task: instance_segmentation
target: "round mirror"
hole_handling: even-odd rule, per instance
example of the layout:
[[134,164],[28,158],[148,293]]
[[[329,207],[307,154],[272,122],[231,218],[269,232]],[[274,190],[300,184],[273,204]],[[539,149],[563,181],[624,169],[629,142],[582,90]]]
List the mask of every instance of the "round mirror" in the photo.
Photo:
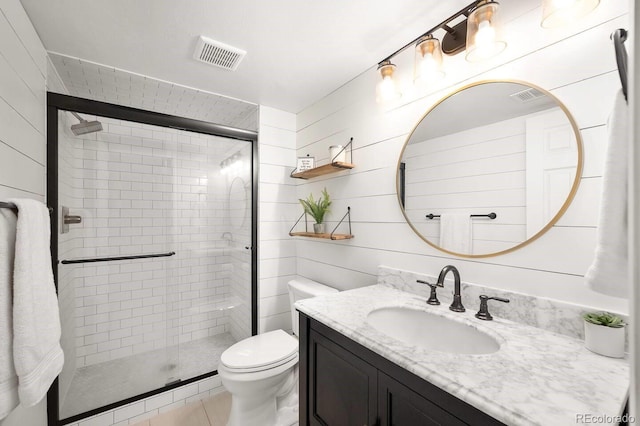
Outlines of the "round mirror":
[[397,176],[398,198],[408,224],[425,241],[436,248],[448,253],[466,257],[487,257],[512,251],[538,238],[562,216],[577,190],[582,170],[582,142],[576,123],[564,105],[548,91],[523,82],[507,81],[483,81],[464,87],[441,100],[425,114],[412,131],[400,155]]
[[248,199],[248,192],[243,179],[237,176],[232,182],[229,188],[229,199],[230,221],[233,230],[238,230],[243,227],[247,215]]

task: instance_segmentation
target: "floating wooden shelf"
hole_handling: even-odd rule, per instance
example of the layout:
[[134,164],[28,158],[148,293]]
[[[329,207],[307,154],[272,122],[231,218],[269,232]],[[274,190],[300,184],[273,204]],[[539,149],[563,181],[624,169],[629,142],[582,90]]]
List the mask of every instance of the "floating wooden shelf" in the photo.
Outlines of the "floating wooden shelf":
[[348,234],[336,234],[324,233],[302,232],[290,232],[289,235],[292,236],[297,236],[317,238],[336,240],[341,240],[350,239],[355,236]]
[[[297,236],[317,238],[325,239],[338,240],[343,240],[350,239],[354,237],[351,230],[350,207],[349,205],[346,213],[338,223],[333,229],[332,233],[322,233],[308,232],[307,230],[306,213],[303,213],[298,219],[289,232],[289,236]],[[349,234],[339,234],[335,233],[338,227],[342,224],[345,219],[349,220],[348,221]],[[305,216],[305,232],[294,232],[294,230],[300,221]]]
[[304,179],[308,179],[337,172],[354,168],[355,166],[354,164],[343,162],[334,162],[325,165],[319,166],[314,168],[291,174],[291,177],[295,178]]

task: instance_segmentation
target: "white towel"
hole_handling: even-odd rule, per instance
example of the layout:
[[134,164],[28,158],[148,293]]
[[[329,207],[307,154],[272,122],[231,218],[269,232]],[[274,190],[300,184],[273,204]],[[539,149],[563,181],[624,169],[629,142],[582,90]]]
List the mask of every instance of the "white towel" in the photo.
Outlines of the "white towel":
[[36,404],[45,396],[48,389],[62,369],[64,358],[60,343],[61,331],[58,304],[51,265],[49,213],[45,205],[35,200],[25,199],[10,200],[18,206],[18,216],[15,249],[13,303],[13,338],[14,366],[19,379],[18,391],[21,405],[29,407]]
[[454,252],[464,254],[471,254],[472,240],[471,220],[469,214],[459,213],[443,213],[440,217],[440,248]]
[[7,416],[18,404],[18,382],[13,361],[12,303],[13,291],[13,269],[16,229],[16,216],[11,210],[3,208],[0,211],[0,420]]
[[585,275],[586,281],[590,288],[601,293],[616,297],[628,297],[627,236],[628,227],[627,222],[627,185],[628,133],[628,108],[621,90],[615,98],[613,110],[608,121],[608,144],[604,167],[602,193],[597,232],[597,244],[593,262]]

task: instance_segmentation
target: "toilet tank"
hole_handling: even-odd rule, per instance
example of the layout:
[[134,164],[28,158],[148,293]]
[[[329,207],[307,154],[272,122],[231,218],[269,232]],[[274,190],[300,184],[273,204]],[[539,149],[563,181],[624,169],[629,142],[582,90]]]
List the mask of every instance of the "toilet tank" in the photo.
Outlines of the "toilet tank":
[[289,281],[288,284],[293,333],[298,337],[299,316],[298,312],[293,305],[296,301],[331,293],[338,293],[337,289],[328,286],[306,278],[300,278]]

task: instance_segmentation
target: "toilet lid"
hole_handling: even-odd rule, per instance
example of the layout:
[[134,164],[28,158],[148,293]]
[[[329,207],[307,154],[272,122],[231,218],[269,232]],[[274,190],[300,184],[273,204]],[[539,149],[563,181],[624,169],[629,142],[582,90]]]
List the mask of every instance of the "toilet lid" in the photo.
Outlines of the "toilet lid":
[[260,367],[268,366],[275,364],[296,354],[298,350],[298,340],[288,334],[282,330],[275,330],[245,339],[233,345],[223,352],[220,359],[223,365],[230,368],[237,369],[254,369]]

